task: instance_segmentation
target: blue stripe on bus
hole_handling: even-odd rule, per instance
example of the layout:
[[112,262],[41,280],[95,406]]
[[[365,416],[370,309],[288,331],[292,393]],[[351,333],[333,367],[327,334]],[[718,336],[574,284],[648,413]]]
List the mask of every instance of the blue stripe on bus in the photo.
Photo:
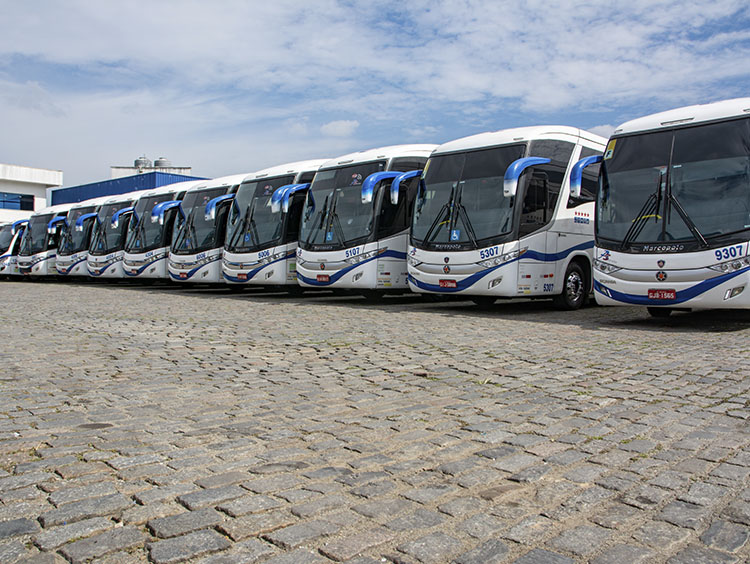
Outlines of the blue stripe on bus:
[[[346,274],[359,267],[375,259],[390,257],[406,260],[406,253],[392,250],[388,250],[384,252],[354,265],[347,267],[335,273],[330,275],[328,283],[319,281],[315,278],[308,278],[300,274],[298,268],[297,273],[298,279],[307,284],[315,286],[328,286],[333,284]],[[312,263],[316,261],[308,261]]]
[[158,258],[157,258],[152,261],[145,264],[141,267],[137,269],[136,273],[134,274],[130,272],[123,266],[123,270],[126,276],[134,277],[140,275],[145,269],[154,264],[158,262],[167,258],[167,255],[164,255]]
[[267,263],[248,272],[246,279],[241,279],[238,277],[231,276],[222,271],[223,277],[227,280],[238,283],[243,283],[247,282],[257,275],[260,271],[267,267],[280,261],[286,260],[294,257],[296,253],[294,250],[284,256],[269,263]]
[[185,278],[180,277],[180,275],[175,275],[172,271],[168,269],[169,276],[178,281],[183,281],[187,280],[193,276],[197,271],[206,266],[221,259],[221,255],[217,255],[208,262],[204,264],[200,265],[193,269],[188,271]]
[[86,262],[87,260],[88,259],[84,258],[73,263],[67,268],[66,272],[63,273],[57,272],[63,276],[65,276],[69,275],[75,266],[83,262]]
[[750,271],[750,267],[738,271],[721,275],[701,282],[684,290],[676,291],[676,299],[672,300],[664,300],[650,299],[646,296],[619,292],[594,280],[594,289],[605,297],[628,304],[654,306],[658,305],[667,306],[680,304],[692,299],[739,275]]
[[555,262],[564,259],[573,252],[593,248],[594,244],[592,240],[575,246],[563,251],[556,253],[544,253],[531,250],[527,251],[520,256],[507,262],[476,273],[461,280],[456,280],[456,288],[446,288],[420,281],[409,274],[408,281],[418,288],[432,292],[447,293],[456,293],[467,289],[484,277],[500,268],[521,260],[526,260],[530,259],[542,262]]

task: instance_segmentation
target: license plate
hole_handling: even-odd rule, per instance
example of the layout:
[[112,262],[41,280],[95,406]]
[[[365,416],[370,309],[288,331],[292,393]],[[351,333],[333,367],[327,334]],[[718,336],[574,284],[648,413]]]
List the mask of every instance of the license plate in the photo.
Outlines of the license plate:
[[179,273],[179,277],[182,279],[186,279],[187,278],[187,274],[185,273]]
[[247,280],[247,274],[245,273],[238,273],[238,279],[243,280]]
[[329,282],[330,280],[330,276],[328,275],[319,274],[318,276],[317,274],[317,281],[320,282]]
[[443,279],[439,280],[439,287],[444,288],[456,288],[457,284],[456,280],[446,280]]
[[672,289],[648,289],[648,298],[658,300],[676,300],[676,290]]

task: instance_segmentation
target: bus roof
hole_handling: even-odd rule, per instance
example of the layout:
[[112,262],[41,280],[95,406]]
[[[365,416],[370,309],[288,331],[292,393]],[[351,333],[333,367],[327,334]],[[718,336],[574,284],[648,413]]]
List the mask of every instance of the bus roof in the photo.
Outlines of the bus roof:
[[750,115],[750,98],[746,97],[727,100],[706,104],[687,106],[649,115],[625,122],[615,129],[613,135],[617,135],[669,128],[681,125],[686,125],[735,117]]
[[205,180],[192,180],[188,181],[183,181],[162,186],[142,191],[138,197],[138,199],[143,198],[167,194],[179,192],[184,190],[188,190],[193,187],[206,182]]
[[249,175],[243,181],[248,182],[262,178],[269,178],[291,174],[296,174],[301,172],[316,171],[325,163],[331,159],[318,159],[314,160],[309,160],[293,162],[275,166],[260,170]]
[[49,214],[61,214],[66,213],[71,208],[73,204],[69,203],[65,203],[46,207],[36,211],[30,217]]
[[565,140],[576,142],[581,138],[603,147],[607,140],[600,136],[575,127],[554,125],[546,125],[544,126],[533,126],[514,128],[477,134],[444,143],[435,149],[434,154],[440,154],[464,151],[486,147],[490,147],[528,141],[530,140],[549,139]]
[[242,174],[238,174],[220,177],[210,180],[199,182],[188,190],[189,192],[212,188],[229,187],[240,184],[244,178],[250,175],[247,172]]
[[409,145],[396,145],[370,149],[344,155],[326,162],[319,169],[337,168],[341,166],[384,159],[389,159],[397,157],[428,157],[438,145],[432,144],[413,144]]

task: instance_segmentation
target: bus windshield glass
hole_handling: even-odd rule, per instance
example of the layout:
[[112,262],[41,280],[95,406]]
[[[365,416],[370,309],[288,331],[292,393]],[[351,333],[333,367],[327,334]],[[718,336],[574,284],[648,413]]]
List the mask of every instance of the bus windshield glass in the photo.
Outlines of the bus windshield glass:
[[54,214],[43,214],[45,215],[32,216],[26,229],[25,229],[19,252],[20,255],[29,256],[47,250],[48,238],[48,234],[47,229],[49,221],[54,218]]
[[513,216],[514,198],[504,196],[503,185],[505,171],[512,162],[523,156],[526,148],[526,144],[517,144],[467,152],[432,156],[425,167],[423,183],[414,211],[411,235],[413,241],[426,247],[448,245],[452,248],[472,249],[495,243],[498,239],[511,233],[513,228]]
[[128,229],[125,247],[126,251],[132,253],[143,253],[164,246],[164,241],[165,225],[151,221],[151,213],[154,207],[159,203],[172,200],[174,194],[169,193],[140,198],[135,205],[134,215],[128,225]]
[[9,248],[12,241],[13,236],[12,231],[12,224],[8,224],[0,227],[0,254],[6,252]]
[[307,195],[303,212],[299,241],[301,247],[311,250],[333,250],[347,248],[363,242],[372,235],[375,215],[375,203],[378,199],[376,193],[370,203],[362,203],[362,183],[371,174],[385,170],[385,160],[346,166],[340,168],[318,171]]
[[598,241],[612,243],[624,250],[652,243],[680,243],[686,250],[730,243],[734,237],[748,238],[740,233],[750,229],[750,118],[735,120],[615,138],[610,141],[601,169],[597,204],[596,233]]
[[121,249],[123,242],[123,230],[120,224],[116,229],[112,225],[112,217],[115,212],[121,209],[132,205],[132,201],[115,203],[100,206],[94,227],[90,247],[90,253],[93,255],[104,255]]
[[223,244],[217,240],[217,224],[216,219],[205,220],[205,205],[212,199],[227,193],[227,186],[208,189],[188,192],[181,204],[185,217],[178,215],[174,225],[174,236],[171,250],[176,254],[188,255],[215,248]]
[[90,206],[72,209],[68,214],[66,221],[68,226],[62,228],[61,239],[58,248],[58,255],[67,256],[88,249],[89,241],[93,219],[85,222],[83,230],[75,230],[75,222],[80,216],[94,212],[96,208],[95,206]]
[[294,175],[256,180],[242,183],[239,188],[229,212],[226,249],[231,252],[250,252],[263,249],[274,245],[282,236],[283,214],[271,212],[271,196],[277,188],[293,183]]

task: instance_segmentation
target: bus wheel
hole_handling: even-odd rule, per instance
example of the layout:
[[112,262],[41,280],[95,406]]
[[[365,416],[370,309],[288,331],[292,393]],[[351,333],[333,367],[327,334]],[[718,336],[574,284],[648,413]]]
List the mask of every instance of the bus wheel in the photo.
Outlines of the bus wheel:
[[492,296],[474,296],[470,299],[474,304],[481,308],[488,308],[492,306],[496,302],[496,298]]
[[558,308],[565,310],[576,310],[583,306],[586,301],[587,295],[587,285],[586,278],[580,265],[576,262],[571,262],[568,266],[564,277],[562,293],[554,298],[553,301]]
[[670,316],[673,310],[671,308],[655,307],[647,307],[647,312],[648,310],[649,315],[655,318],[666,318]]

